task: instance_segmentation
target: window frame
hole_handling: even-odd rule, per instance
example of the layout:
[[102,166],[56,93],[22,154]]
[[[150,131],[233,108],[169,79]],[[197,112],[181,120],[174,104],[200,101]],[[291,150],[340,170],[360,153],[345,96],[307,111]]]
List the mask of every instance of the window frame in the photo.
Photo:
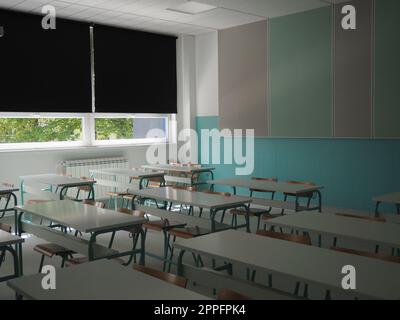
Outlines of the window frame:
[[[54,118],[63,119],[80,118],[82,121],[82,140],[78,141],[37,142],[19,143],[0,143],[0,152],[11,151],[24,151],[44,149],[45,150],[51,150],[88,147],[127,146],[158,144],[167,144],[175,141],[174,134],[176,134],[176,130],[174,130],[176,115],[172,114],[171,115],[151,114],[115,114],[93,113],[88,114],[72,113],[24,113],[0,112],[0,118]],[[166,118],[166,138],[142,139],[127,139],[105,140],[96,140],[95,127],[95,118],[159,118],[161,117]]]

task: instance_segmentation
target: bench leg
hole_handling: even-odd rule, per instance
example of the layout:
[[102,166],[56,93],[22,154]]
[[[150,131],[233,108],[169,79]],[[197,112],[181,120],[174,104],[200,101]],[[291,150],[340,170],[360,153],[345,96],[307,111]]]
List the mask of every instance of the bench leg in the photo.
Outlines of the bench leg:
[[[288,195],[285,195],[284,198],[284,202],[286,202],[288,198]],[[284,215],[285,209],[282,209],[281,211],[281,215]]]
[[378,217],[379,217],[379,209],[381,202],[378,201],[376,204],[375,211],[375,216]]

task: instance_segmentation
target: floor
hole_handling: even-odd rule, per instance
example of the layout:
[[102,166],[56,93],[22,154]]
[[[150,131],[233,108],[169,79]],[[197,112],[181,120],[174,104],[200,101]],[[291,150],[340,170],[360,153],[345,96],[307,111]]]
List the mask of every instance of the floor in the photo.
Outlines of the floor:
[[[38,253],[33,251],[33,247],[37,244],[47,242],[32,235],[24,234],[25,242],[23,245],[23,253],[24,275],[37,274],[41,256]],[[146,240],[146,251],[161,255],[163,246],[163,239],[161,233],[149,231]],[[118,232],[115,239],[113,248],[119,250],[128,250],[132,240],[128,236],[128,232]],[[274,276],[274,287],[281,290],[292,293],[294,291],[295,283],[292,279],[279,278]],[[0,283],[0,300],[10,300],[15,298],[14,292],[7,287],[6,283]],[[312,285],[309,289],[309,297],[312,299],[323,299],[325,292],[324,288],[319,288]],[[0,273],[2,274],[11,273],[13,269],[12,259],[8,258],[1,266]],[[146,266],[162,270],[162,262],[150,257],[146,257]],[[188,288],[208,296],[212,297],[213,293],[211,289],[199,287],[197,284],[194,288],[191,283]],[[53,265],[58,268],[61,266],[61,258],[45,259],[45,265]],[[343,245],[351,245],[352,248],[358,249],[371,250],[372,246],[353,243],[343,243]],[[266,284],[267,274],[257,274],[257,282]],[[109,240],[109,236],[105,235],[98,238],[98,243],[107,245]],[[249,248],[249,250],[253,250],[255,255],[260,254],[268,254],[267,252],[263,252],[261,248]],[[245,274],[245,270],[236,269],[235,276],[244,278]],[[332,239],[324,238],[323,247],[330,247]],[[251,230],[256,231],[256,219],[251,220]],[[344,299],[347,297],[333,294],[332,297],[338,299]],[[13,224],[11,219],[4,218],[3,223]],[[314,244],[316,242],[316,235],[311,235]],[[192,260],[188,254],[189,258],[187,263],[192,263]],[[173,266],[170,272],[176,272]],[[204,260],[206,265],[211,261]],[[228,219],[224,222],[228,223]],[[128,266],[130,269],[132,266]]]

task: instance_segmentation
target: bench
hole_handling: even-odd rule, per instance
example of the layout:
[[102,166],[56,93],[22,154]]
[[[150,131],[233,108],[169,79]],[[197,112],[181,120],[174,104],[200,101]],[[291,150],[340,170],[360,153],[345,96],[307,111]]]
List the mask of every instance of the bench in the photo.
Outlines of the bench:
[[[343,208],[328,207],[324,207],[323,209],[323,213],[333,214],[338,213],[356,215],[361,216],[376,217],[375,213],[371,212],[367,212],[353,209]],[[400,215],[380,213],[379,217],[385,218],[388,223],[400,224]]]
[[[182,214],[177,213],[165,210],[147,206],[141,205],[135,205],[135,210],[143,211],[147,214],[160,218],[165,219],[177,221],[185,223],[189,226],[198,226],[199,228],[210,229],[211,223],[209,219],[200,218]],[[215,222],[215,230],[220,231],[233,228],[229,225]]]
[[[89,250],[89,241],[85,239],[75,237],[75,236],[53,229],[41,225],[37,225],[29,222],[23,221],[22,224],[22,231],[28,233],[33,234],[38,237],[47,241],[51,242],[83,255],[88,256]],[[94,260],[100,259],[104,257],[116,256],[120,253],[118,251],[105,247],[96,243],[92,244],[93,252],[93,256]]]
[[208,268],[197,268],[184,264],[182,270],[182,276],[196,283],[196,285],[203,286],[207,288],[214,289],[218,292],[222,289],[228,288],[256,300],[303,300],[305,299],[285,292],[248,281],[236,278]]
[[253,204],[265,207],[272,207],[272,208],[288,210],[300,212],[302,211],[306,211],[310,210],[303,206],[298,206],[297,211],[295,202],[287,201],[273,200],[269,199],[257,198],[253,198]]

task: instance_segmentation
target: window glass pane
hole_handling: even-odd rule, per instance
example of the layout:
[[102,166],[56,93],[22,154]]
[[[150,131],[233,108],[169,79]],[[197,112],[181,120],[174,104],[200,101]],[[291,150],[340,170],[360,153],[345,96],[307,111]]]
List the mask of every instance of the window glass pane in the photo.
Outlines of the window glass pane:
[[143,139],[147,137],[150,130],[154,130],[159,129],[156,131],[162,130],[165,134],[166,135],[159,138],[167,137],[166,133],[167,131],[167,123],[166,118],[136,118],[135,121],[135,138],[139,139]]
[[98,118],[95,120],[96,136],[96,140],[108,140],[129,139],[134,139],[134,119],[118,118]]
[[0,143],[23,143],[46,142],[66,142],[81,141],[83,138],[82,118],[0,118]]
[[167,138],[167,118],[161,117],[154,117],[150,118],[95,118],[96,140],[110,140],[133,139],[143,139],[147,138],[148,132],[153,129],[158,129],[163,131],[165,133],[161,137],[158,135],[159,138]]

